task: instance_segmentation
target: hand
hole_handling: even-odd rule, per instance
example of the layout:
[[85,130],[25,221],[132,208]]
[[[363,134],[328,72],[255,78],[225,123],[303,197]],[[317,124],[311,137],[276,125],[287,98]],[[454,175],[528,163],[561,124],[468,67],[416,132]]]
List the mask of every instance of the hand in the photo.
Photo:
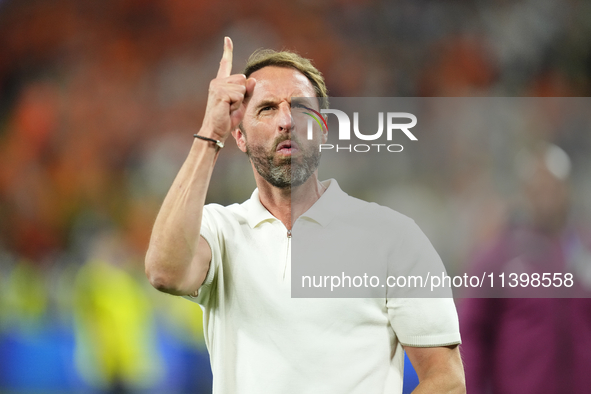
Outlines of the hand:
[[199,134],[223,141],[228,137],[233,130],[237,128],[244,116],[246,108],[245,100],[252,95],[256,82],[254,78],[246,79],[245,75],[241,74],[231,75],[233,52],[233,45],[230,37],[225,37],[224,42],[224,49],[217,76],[210,83],[208,99],[203,125]]

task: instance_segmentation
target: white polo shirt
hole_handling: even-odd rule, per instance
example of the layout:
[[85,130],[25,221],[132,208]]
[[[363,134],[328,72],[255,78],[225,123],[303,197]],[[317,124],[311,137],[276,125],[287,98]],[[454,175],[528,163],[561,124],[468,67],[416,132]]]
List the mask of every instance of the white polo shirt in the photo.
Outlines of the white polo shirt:
[[[404,359],[402,345],[423,347],[444,346],[460,343],[457,313],[452,299],[356,298],[331,299],[291,298],[291,239],[285,226],[263,207],[256,189],[246,202],[225,207],[215,204],[207,205],[204,210],[201,233],[212,249],[211,267],[195,301],[203,307],[205,340],[210,354],[214,381],[213,394],[288,394],[355,393],[364,394],[401,393]],[[338,214],[331,206],[366,203],[349,196],[341,190],[334,179],[324,182],[328,188],[311,209],[297,220],[325,221]],[[393,212],[392,236],[420,231],[411,219]],[[414,245],[410,247],[432,249],[431,245]]]

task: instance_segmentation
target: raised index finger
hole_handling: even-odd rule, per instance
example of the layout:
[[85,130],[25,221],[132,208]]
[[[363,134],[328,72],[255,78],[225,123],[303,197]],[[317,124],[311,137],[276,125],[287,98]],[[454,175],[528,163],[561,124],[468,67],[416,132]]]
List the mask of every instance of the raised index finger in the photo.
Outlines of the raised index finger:
[[228,77],[231,75],[233,55],[233,45],[232,41],[229,37],[225,37],[224,42],[224,49],[222,59],[221,58],[219,69],[217,74],[217,78],[223,78]]

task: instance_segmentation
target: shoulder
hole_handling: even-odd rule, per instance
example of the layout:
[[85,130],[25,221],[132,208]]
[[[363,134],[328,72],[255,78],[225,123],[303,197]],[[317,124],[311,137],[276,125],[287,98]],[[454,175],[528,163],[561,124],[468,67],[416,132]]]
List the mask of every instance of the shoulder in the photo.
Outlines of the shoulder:
[[239,226],[247,224],[249,215],[249,200],[248,200],[240,204],[236,203],[226,206],[215,203],[211,203],[204,206],[203,217],[203,224],[211,228],[221,228]]
[[223,216],[244,216],[248,210],[244,205],[247,204],[248,200],[240,204],[236,203],[229,205],[225,206],[220,204],[214,203],[209,203],[204,206],[204,211],[209,214]]
[[346,208],[341,216],[341,220],[350,221],[361,225],[379,228],[385,227],[391,232],[396,230],[405,231],[411,228],[417,227],[415,221],[411,218],[389,207],[373,202],[369,202],[347,195],[346,201]]

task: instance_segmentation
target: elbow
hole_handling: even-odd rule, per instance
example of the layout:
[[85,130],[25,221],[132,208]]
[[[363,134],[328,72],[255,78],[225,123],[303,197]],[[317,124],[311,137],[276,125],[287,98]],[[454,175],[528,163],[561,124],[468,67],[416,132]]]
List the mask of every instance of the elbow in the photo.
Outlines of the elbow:
[[170,294],[174,293],[176,289],[174,287],[171,282],[166,276],[151,272],[146,269],[146,275],[150,284],[159,291]]
[[158,258],[155,253],[148,252],[145,261],[145,274],[150,284],[159,291],[174,295],[183,295],[179,286],[179,282],[175,275],[171,271],[166,269],[166,266],[161,259]]

